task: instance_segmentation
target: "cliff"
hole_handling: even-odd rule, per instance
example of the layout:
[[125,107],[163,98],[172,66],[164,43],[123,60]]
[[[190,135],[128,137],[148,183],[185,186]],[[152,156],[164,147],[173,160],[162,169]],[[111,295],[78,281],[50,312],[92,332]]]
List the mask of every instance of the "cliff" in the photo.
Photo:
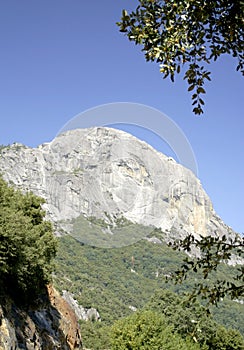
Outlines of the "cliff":
[[50,142],[33,149],[19,144],[14,144],[1,150],[0,170],[7,181],[24,190],[29,190],[46,199],[45,208],[47,212],[48,219],[55,223],[57,234],[63,231],[72,233],[74,221],[81,216],[101,218],[110,226],[106,233],[111,233],[111,228],[116,225],[118,219],[125,218],[129,221],[145,225],[158,227],[170,235],[181,237],[191,232],[197,236],[210,234],[223,235],[231,231],[215,213],[211,201],[202,187],[200,182],[192,172],[161,153],[154,150],[151,146],[124,132],[112,128],[97,128],[70,130],[60,135]]
[[49,286],[48,288],[47,295],[43,297],[39,300],[38,307],[30,307],[26,308],[17,304],[9,297],[5,296],[0,309],[0,350],[18,350],[22,349],[27,350],[75,350],[82,349],[81,337],[77,320],[74,312],[69,305],[58,293],[54,288]]

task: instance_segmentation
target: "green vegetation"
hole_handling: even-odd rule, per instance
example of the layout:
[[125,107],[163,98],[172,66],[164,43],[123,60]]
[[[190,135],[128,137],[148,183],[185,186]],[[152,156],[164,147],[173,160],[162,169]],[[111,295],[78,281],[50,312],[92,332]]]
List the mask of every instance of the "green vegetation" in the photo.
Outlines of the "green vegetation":
[[42,210],[41,205],[44,201],[40,198],[30,193],[23,194],[19,191],[8,186],[4,180],[0,177],[0,289],[11,294],[15,293],[18,299],[28,300],[30,296],[32,301],[38,293],[43,290],[47,283],[50,282],[53,269],[52,261],[56,253],[56,248],[57,242],[53,235],[51,223],[44,221],[45,212]]
[[9,149],[10,145],[5,145],[1,144],[0,147],[0,154],[3,150],[8,149]]
[[111,337],[111,350],[149,349],[164,350],[175,350],[179,349],[194,350],[200,349],[205,350],[244,350],[244,341],[239,332],[233,330],[229,330],[217,324],[211,319],[207,318],[201,309],[200,305],[189,308],[173,293],[165,292],[161,292],[161,296],[154,297],[154,302],[147,305],[148,308],[153,307],[153,310],[141,310],[128,317],[115,322],[112,328]]
[[173,330],[167,323],[166,319],[161,314],[151,311],[141,311],[135,313],[127,318],[117,321],[112,328],[112,350],[127,350],[131,349],[136,350],[200,350],[200,346],[189,339],[184,340],[177,334]]
[[114,219],[114,220],[107,215],[107,223],[102,219],[97,219],[94,217],[90,217],[86,219],[83,215],[81,215],[72,221],[73,230],[72,232],[72,236],[79,241],[86,244],[95,246],[97,247],[112,248],[130,245],[136,242],[146,236],[152,229],[142,225],[134,224],[123,218]]
[[193,113],[198,114],[203,113],[203,107],[204,103],[202,95],[205,94],[204,83],[210,79],[210,71],[206,68],[208,64],[219,59],[220,56],[226,54],[236,58],[237,62],[237,70],[240,70],[244,75],[244,56],[243,52],[244,32],[243,20],[244,14],[244,3],[240,0],[230,0],[232,1],[220,0],[197,1],[187,0],[178,1],[172,0],[165,1],[159,0],[139,0],[137,9],[128,14],[124,9],[121,20],[118,24],[120,31],[126,34],[129,40],[133,41],[137,44],[142,45],[142,51],[144,52],[146,60],[160,63],[160,70],[164,78],[170,77],[173,82],[176,74],[184,69],[184,79],[187,80],[189,86],[188,91],[192,91],[192,97]]
[[[192,234],[188,235],[185,239],[174,242],[174,249],[183,249],[189,252],[193,249],[199,249],[200,255],[197,259],[186,257],[182,265],[174,274],[173,278],[177,283],[181,283],[186,280],[190,272],[200,272],[203,277],[201,281],[196,283],[191,293],[191,299],[195,300],[197,296],[201,296],[201,298],[208,301],[208,304],[216,304],[226,296],[234,300],[243,298],[244,294],[244,268],[243,264],[238,266],[235,270],[235,273],[230,276],[223,275],[221,278],[214,272],[222,268],[222,262],[226,262],[226,263],[232,259],[243,261],[244,257],[244,237],[237,235],[233,236],[230,231],[229,237],[224,236],[220,237],[207,236],[197,240]],[[209,283],[208,277],[213,274],[217,277],[214,284]]]
[[237,349],[241,350],[244,346],[244,340],[238,331],[230,329],[227,329],[220,325],[211,317],[207,315],[203,306],[197,302],[190,304],[188,299],[177,295],[176,294],[166,290],[161,290],[154,295],[146,306],[146,309],[154,311],[164,315],[166,318],[168,325],[172,326],[174,331],[184,339],[190,338],[200,345],[202,349]]
[[0,153],[5,150],[8,150],[12,149],[14,151],[18,151],[22,149],[28,148],[28,147],[22,144],[20,144],[16,142],[14,142],[14,143],[6,145],[1,144],[0,147]]
[[[134,314],[132,309],[152,311],[161,314],[173,330],[174,335],[179,336],[185,341],[190,337],[195,336],[201,346],[211,349],[210,340],[206,336],[211,327],[212,339],[222,332],[219,324],[226,326],[227,338],[236,331],[228,331],[232,328],[244,333],[244,305],[228,300],[220,304],[219,308],[212,307],[213,319],[207,318],[205,309],[195,302],[193,306],[183,303],[185,293],[190,292],[197,281],[201,279],[201,273],[192,272],[186,284],[181,285],[175,284],[170,280],[166,283],[166,277],[172,275],[177,269],[186,255],[169,247],[165,243],[155,244],[145,239],[139,241],[131,245],[111,249],[99,248],[87,245],[69,236],[65,236],[59,239],[59,247],[56,262],[57,267],[54,278],[55,285],[61,291],[65,289],[71,292],[81,305],[86,308],[95,307],[100,314],[102,322],[81,322],[81,329],[85,346],[92,350],[111,349],[110,340],[112,336],[110,328],[117,321]],[[217,272],[206,279],[210,285],[214,285],[216,279],[231,278],[239,268],[221,264]],[[87,229],[87,240],[92,229],[104,229],[105,222],[91,218],[87,219],[82,218]],[[168,300],[172,302],[171,311],[167,313],[163,312],[167,307],[155,307],[162,305],[162,292],[168,288]],[[158,229],[154,230],[147,228],[150,233],[149,237],[158,237],[163,243],[164,233]],[[193,330],[197,325],[202,327],[200,333],[194,334]],[[241,341],[239,333],[237,332],[237,339]],[[169,293],[177,292],[178,296]],[[232,348],[223,347],[222,350]],[[191,322],[192,319],[198,323]]]
[[83,169],[79,167],[78,168],[74,168],[72,172],[75,176],[76,176],[83,173]]
[[111,327],[106,325],[105,326],[103,322],[100,322],[80,321],[80,325],[82,334],[82,340],[84,345],[85,343],[86,348],[93,350],[104,350],[102,349],[110,350],[111,348]]

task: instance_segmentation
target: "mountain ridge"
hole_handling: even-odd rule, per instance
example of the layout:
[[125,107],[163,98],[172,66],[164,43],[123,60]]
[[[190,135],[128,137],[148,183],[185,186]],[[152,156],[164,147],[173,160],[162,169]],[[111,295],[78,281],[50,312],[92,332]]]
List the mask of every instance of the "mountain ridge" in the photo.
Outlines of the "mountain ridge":
[[102,219],[113,227],[118,219],[124,218],[129,221],[148,226],[160,228],[174,238],[184,237],[188,232],[197,236],[210,234],[220,236],[233,233],[232,229],[225,224],[215,212],[210,199],[202,187],[200,182],[190,170],[185,168],[174,160],[157,151],[150,145],[123,131],[110,128],[95,127],[87,129],[76,129],[67,131],[57,136],[52,142],[43,144],[35,148],[30,148],[20,144],[14,144],[1,150],[0,170],[3,174],[4,179],[25,191],[32,191],[46,200],[44,208],[47,212],[47,218],[54,222],[58,234],[63,231],[68,233],[72,232],[74,221],[81,215],[87,218],[92,216]]

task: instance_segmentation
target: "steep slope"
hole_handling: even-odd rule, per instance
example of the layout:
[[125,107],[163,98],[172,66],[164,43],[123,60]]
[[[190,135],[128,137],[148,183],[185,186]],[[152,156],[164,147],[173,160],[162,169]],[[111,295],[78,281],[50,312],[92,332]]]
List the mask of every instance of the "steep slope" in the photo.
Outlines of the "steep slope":
[[16,304],[12,299],[5,295],[0,306],[0,350],[20,349],[29,350],[52,350],[56,349],[71,350],[75,350],[82,349],[82,345],[80,332],[76,316],[74,312],[67,303],[54,288],[49,286],[47,295],[40,298],[38,306],[34,306],[27,308]]
[[[196,281],[202,278],[201,273],[192,273],[185,284],[175,285],[170,279],[167,284],[164,277],[168,277],[177,270],[185,257],[183,252],[174,251],[163,242],[164,235],[159,229],[155,229],[146,240],[142,240],[134,244],[114,249],[104,249],[81,244],[68,235],[59,238],[59,244],[54,281],[56,288],[61,292],[65,290],[72,294],[79,304],[88,309],[93,308],[99,312],[101,322],[82,322],[81,331],[85,346],[92,349],[103,349],[103,347],[87,346],[91,342],[94,346],[95,342],[93,331],[112,324],[115,320],[128,315],[141,308],[152,298],[156,291],[168,289],[176,292],[180,295],[191,291]],[[237,329],[244,335],[244,305],[233,301],[226,300],[212,310],[215,320],[229,328]],[[226,279],[231,281],[233,276],[237,273],[237,267],[221,264],[217,271],[210,276],[206,282],[211,285],[217,280]],[[155,237],[162,243],[155,244]],[[100,330],[96,336],[100,337]]]
[[159,227],[170,235],[184,236],[186,232],[198,235],[216,234],[221,235],[230,230],[220,219],[213,210],[211,202],[198,180],[191,171],[178,164],[172,159],[156,151],[149,145],[124,132],[113,129],[100,127],[98,128],[70,130],[60,135],[50,143],[44,144],[35,149],[29,148],[19,144],[14,144],[5,148],[1,151],[0,170],[7,181],[25,190],[30,190],[46,199],[46,207],[48,216],[56,225],[58,233],[62,230],[72,233],[74,221],[81,216],[102,218],[108,224],[107,232],[111,232],[119,218],[123,217],[130,221],[149,226]]

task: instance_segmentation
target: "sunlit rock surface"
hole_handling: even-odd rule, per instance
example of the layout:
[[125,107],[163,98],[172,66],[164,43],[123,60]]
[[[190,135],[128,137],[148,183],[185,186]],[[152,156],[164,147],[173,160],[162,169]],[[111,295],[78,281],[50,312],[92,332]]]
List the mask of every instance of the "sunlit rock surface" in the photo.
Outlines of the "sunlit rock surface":
[[66,350],[77,350],[82,349],[82,342],[76,315],[70,306],[58,293],[54,288],[48,287],[48,296],[41,300],[38,306],[26,308],[16,305],[7,295],[0,308],[0,350],[21,350],[55,350],[59,349]]
[[98,127],[100,128],[78,129],[65,132],[50,142],[33,149],[19,144],[14,144],[5,148],[1,151],[0,170],[7,181],[22,189],[32,191],[46,200],[45,208],[49,219],[56,223],[57,233],[62,228],[68,232],[70,226],[64,223],[68,220],[74,219],[81,215],[88,217],[94,216],[112,222],[117,218],[124,217],[133,222],[158,227],[172,235],[182,237],[187,233],[192,233],[196,235],[219,234],[225,234],[229,229],[216,214],[209,198],[203,189],[200,182],[192,172],[177,163],[172,159],[156,151],[150,146],[127,133],[114,129]]

